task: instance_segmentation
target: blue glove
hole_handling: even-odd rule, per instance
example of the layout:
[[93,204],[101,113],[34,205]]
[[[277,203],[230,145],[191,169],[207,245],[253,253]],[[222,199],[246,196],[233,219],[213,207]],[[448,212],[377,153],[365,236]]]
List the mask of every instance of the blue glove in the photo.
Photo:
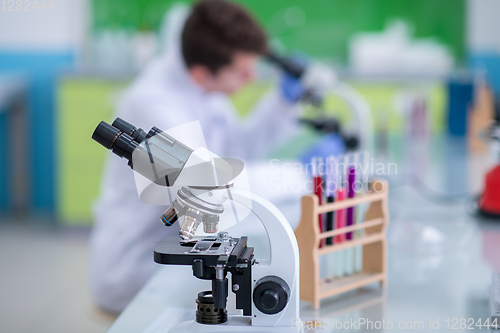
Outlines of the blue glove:
[[307,164],[311,162],[312,157],[323,157],[324,161],[329,156],[335,155],[335,156],[343,154],[347,151],[343,139],[338,134],[334,133],[330,133],[321,136],[317,142],[316,142],[302,153],[300,156],[300,160],[307,165]]
[[284,73],[282,77],[280,85],[281,89],[281,92],[283,96],[288,102],[295,103],[299,101],[303,95],[305,91],[305,89],[299,79],[285,73]]

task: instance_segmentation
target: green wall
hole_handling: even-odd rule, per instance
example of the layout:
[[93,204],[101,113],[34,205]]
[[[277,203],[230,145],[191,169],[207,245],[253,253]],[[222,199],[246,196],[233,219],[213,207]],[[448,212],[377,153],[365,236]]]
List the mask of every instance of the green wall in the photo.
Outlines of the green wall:
[[111,122],[118,97],[128,83],[124,81],[114,81],[98,79],[78,78],[69,77],[61,80],[59,84],[58,95],[58,120],[59,138],[57,147],[59,159],[58,163],[59,169],[58,189],[59,197],[57,210],[59,218],[64,224],[79,225],[85,225],[91,223],[91,207],[99,192],[101,177],[105,156],[109,153],[92,140],[91,136],[98,123],[103,120]]
[[[288,50],[300,50],[317,57],[328,57],[344,63],[347,58],[347,42],[354,33],[361,31],[381,31],[389,20],[401,18],[414,25],[416,37],[435,37],[440,41],[447,44],[459,61],[463,61],[465,54],[465,11],[466,7],[465,0],[265,0],[237,0],[251,10],[265,26],[271,37],[278,39]],[[180,1],[166,0],[93,0],[94,30],[98,31],[105,28],[123,28],[132,31],[140,29],[157,29],[164,13],[172,4]],[[183,0],[179,2],[193,2],[188,0]]]

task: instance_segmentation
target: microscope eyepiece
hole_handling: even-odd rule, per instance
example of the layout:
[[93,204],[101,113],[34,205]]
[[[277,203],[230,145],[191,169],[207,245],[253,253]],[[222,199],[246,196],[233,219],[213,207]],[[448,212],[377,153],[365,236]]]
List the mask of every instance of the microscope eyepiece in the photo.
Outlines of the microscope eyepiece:
[[[268,52],[266,55],[267,60],[279,67],[280,69],[288,75],[298,80],[302,80],[305,75],[306,71],[306,66],[298,61],[288,57],[281,56],[273,52]],[[307,90],[307,86],[301,97],[300,96],[301,100],[316,107],[320,107],[323,102],[323,97],[316,92],[312,89],[308,89]]]
[[114,127],[103,121],[101,121],[94,131],[91,138],[100,144],[107,149],[112,149],[113,146],[117,138],[120,134],[120,130]]
[[113,151],[113,153],[128,160],[128,165],[135,171],[156,184],[162,186],[172,186],[175,182],[184,166],[191,155],[193,150],[166,133],[155,127],[148,133],[119,118],[112,123],[115,125],[110,125],[105,122],[101,122],[94,131],[92,138],[106,148]]
[[112,124],[112,126],[118,129],[122,132],[127,134],[131,136],[134,140],[135,141],[140,144],[143,140],[147,138],[147,134],[143,129],[135,127],[135,126],[118,117],[119,118],[116,118]]
[[132,154],[135,149],[139,144],[129,135],[121,131],[117,128],[103,121],[102,120],[93,133],[92,138],[107,149],[111,150],[120,157],[123,157],[130,161],[132,158]]
[[268,60],[278,66],[289,75],[299,80],[303,75],[305,71],[305,67],[296,61],[292,60],[292,59],[280,56],[273,52],[269,52],[266,56]]
[[121,133],[116,140],[112,150],[114,154],[118,155],[117,156],[125,158],[130,161],[132,159],[132,155],[135,149],[138,147],[139,143],[135,141],[132,137],[127,134],[123,133]]
[[129,135],[132,136],[134,132],[135,132],[137,128],[133,125],[118,117],[113,122],[111,126],[112,126],[120,130],[120,131]]

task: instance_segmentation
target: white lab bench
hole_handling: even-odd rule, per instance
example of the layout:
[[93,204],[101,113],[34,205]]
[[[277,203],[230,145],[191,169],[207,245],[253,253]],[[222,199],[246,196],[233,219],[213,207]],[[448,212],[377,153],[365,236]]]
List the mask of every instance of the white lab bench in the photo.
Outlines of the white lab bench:
[[[468,328],[472,318],[475,324],[480,318],[484,322],[489,316],[489,289],[494,268],[500,260],[500,242],[492,243],[491,239],[499,239],[500,231],[500,221],[485,221],[468,214],[465,204],[443,204],[438,201],[440,197],[435,191],[456,193],[478,188],[479,184],[470,185],[468,181],[481,163],[469,163],[477,157],[468,158],[462,141],[442,138],[428,148],[425,165],[415,164],[413,158],[404,157],[396,158],[401,174],[391,178],[389,206],[391,220],[388,233],[389,241],[389,282],[387,288],[382,288],[377,284],[321,301],[321,310],[314,311],[306,302],[301,302],[301,320],[327,320],[334,325],[339,321],[359,323],[360,318],[371,321],[374,327],[360,326],[338,329],[315,329],[308,332],[338,332],[389,331],[437,332],[451,330],[456,320],[454,332],[472,331],[459,325],[465,318]],[[195,309],[194,300],[198,292],[210,289],[210,282],[199,280],[192,276],[191,267],[185,266],[178,267],[164,266],[155,274],[118,318],[110,329],[109,333],[142,332],[167,332],[169,325],[187,318],[194,319]],[[406,170],[421,169],[417,172],[434,192],[429,189],[418,191],[407,183]],[[294,227],[300,218],[300,207],[294,204],[279,207]],[[394,325],[392,329],[377,329],[377,322]],[[252,235],[248,235],[250,246],[265,246],[258,242],[251,244]],[[428,192],[425,198],[421,195],[421,191]],[[401,323],[407,327],[397,329]],[[439,329],[435,324],[439,318]],[[430,327],[432,320],[434,327]]]

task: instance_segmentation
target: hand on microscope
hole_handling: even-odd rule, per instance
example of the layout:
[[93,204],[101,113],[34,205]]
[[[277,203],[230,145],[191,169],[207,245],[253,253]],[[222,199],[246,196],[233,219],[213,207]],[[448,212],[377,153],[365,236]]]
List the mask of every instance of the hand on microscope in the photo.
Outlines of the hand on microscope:
[[306,92],[306,88],[304,86],[302,82],[302,74],[306,66],[307,62],[307,57],[303,56],[295,56],[288,58],[283,58],[279,61],[283,62],[281,63],[283,72],[282,71],[280,86],[282,95],[288,102],[295,103],[301,100]]
[[283,73],[280,84],[281,91],[282,95],[286,101],[293,103],[297,102],[301,99],[305,92],[305,89],[299,79],[296,78],[286,73]]
[[295,55],[291,57],[284,57],[272,52],[268,52],[267,59],[281,70],[282,74],[280,86],[282,95],[287,102],[296,103],[300,101],[319,107],[323,101],[323,97],[305,83],[304,85],[305,79],[303,78],[308,76],[309,59],[307,55],[301,54]]

